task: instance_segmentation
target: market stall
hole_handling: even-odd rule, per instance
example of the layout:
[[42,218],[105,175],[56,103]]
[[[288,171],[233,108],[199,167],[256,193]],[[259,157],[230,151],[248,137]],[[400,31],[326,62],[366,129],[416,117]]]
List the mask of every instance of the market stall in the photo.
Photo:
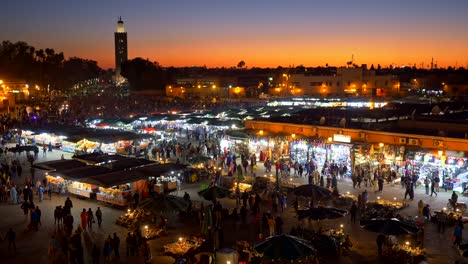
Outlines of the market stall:
[[394,262],[394,263],[398,263],[417,264],[424,260],[426,252],[425,249],[421,249],[420,247],[411,246],[409,242],[408,241],[403,244],[401,244],[393,245],[390,252],[389,253],[389,257],[391,257]]
[[147,220],[148,221],[150,221],[153,216],[152,213],[146,210],[142,209],[136,209],[134,210],[128,209],[126,213],[118,217],[116,221],[116,224],[128,228],[134,228],[138,226],[139,222]]
[[170,244],[164,245],[164,253],[177,259],[193,255],[196,253],[197,249],[201,247],[205,240],[197,237],[187,238],[180,237],[178,241]]
[[419,175],[419,179],[423,179],[427,177],[431,179],[437,176],[440,178],[440,186],[448,190],[452,190],[454,189],[460,192],[463,192],[463,184],[468,183],[468,159],[461,154],[455,153],[450,151],[446,151],[445,156],[443,151],[439,151],[437,154],[429,152],[408,152],[406,158],[405,166],[406,171],[413,172]]

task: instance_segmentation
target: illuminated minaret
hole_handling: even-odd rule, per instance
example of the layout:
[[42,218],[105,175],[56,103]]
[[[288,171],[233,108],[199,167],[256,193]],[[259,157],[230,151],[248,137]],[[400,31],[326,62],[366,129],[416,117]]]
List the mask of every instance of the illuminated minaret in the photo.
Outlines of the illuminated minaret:
[[122,63],[128,60],[127,43],[127,33],[126,33],[124,28],[124,24],[120,16],[119,19],[117,23],[117,30],[114,34],[115,38],[115,62],[116,82],[120,82],[123,81],[123,77],[120,75],[121,71],[121,67]]

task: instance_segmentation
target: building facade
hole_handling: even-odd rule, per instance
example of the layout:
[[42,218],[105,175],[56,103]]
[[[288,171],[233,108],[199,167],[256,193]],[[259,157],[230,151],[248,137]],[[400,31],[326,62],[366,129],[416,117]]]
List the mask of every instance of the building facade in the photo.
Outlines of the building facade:
[[116,83],[121,83],[124,79],[121,75],[121,67],[124,62],[128,60],[127,34],[125,31],[124,24],[120,16],[119,19],[117,23],[117,30],[114,34],[115,46],[115,79]]
[[363,67],[359,67],[349,68],[343,67],[337,69],[336,74],[328,75],[296,74],[287,75],[284,79],[288,82],[283,86],[296,93],[300,92],[302,95],[313,96],[391,96],[399,93],[399,79],[391,75],[377,75],[374,70],[368,70]]

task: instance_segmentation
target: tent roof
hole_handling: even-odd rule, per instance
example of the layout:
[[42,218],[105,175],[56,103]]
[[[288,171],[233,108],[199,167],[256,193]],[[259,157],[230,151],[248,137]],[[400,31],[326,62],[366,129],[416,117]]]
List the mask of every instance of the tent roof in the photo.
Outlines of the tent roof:
[[58,176],[59,176],[65,179],[72,180],[76,180],[101,174],[112,172],[112,170],[106,167],[98,166],[84,166],[86,167],[75,168],[64,170],[49,172],[49,175],[57,177]]
[[91,154],[74,155],[73,157],[74,159],[88,163],[99,164],[99,163],[110,162],[120,161],[121,160],[128,159],[127,157],[120,155],[112,155],[100,153],[89,153]]
[[126,170],[114,171],[108,173],[100,174],[85,178],[80,181],[82,182],[92,184],[107,188],[118,185],[136,181],[147,178],[148,175],[136,169],[130,169]]
[[64,159],[66,160],[57,160],[38,163],[34,164],[33,167],[36,168],[44,170],[52,171],[57,170],[71,169],[75,168],[84,167],[86,166],[86,164],[80,161],[76,160]]
[[87,178],[82,179],[81,181],[86,183],[93,184],[103,187],[110,187],[140,180],[145,179],[151,176],[155,176],[156,177],[168,172],[180,170],[186,168],[186,165],[170,163],[165,164],[151,164],[144,166],[139,167],[135,167],[124,170],[114,171],[107,173],[95,175]]
[[150,164],[154,164],[156,162],[149,160],[145,159],[131,158],[125,158],[124,156],[124,159],[117,160],[108,165],[114,170],[123,170],[127,169],[134,168]]

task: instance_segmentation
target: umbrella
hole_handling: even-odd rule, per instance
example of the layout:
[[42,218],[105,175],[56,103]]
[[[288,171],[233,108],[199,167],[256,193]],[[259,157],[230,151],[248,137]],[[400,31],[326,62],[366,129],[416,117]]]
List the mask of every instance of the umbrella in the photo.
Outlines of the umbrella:
[[156,214],[166,214],[180,211],[184,211],[189,207],[189,202],[180,197],[172,195],[159,195],[155,197],[147,199],[140,204],[140,208],[151,211]]
[[211,201],[213,201],[219,198],[223,198],[227,197],[230,193],[230,191],[229,190],[219,186],[215,185],[199,192],[197,193],[205,199]]
[[401,221],[395,218],[390,218],[386,219],[379,219],[361,220],[360,223],[363,228],[367,230],[372,232],[381,233],[385,235],[395,235],[410,234],[414,234],[418,232],[419,228],[414,223],[406,221]]
[[310,256],[315,254],[315,250],[311,244],[307,241],[297,237],[288,235],[281,235],[277,236],[273,236],[268,238],[264,241],[254,245],[254,248],[257,252],[270,259],[278,259],[290,261],[296,260]]
[[203,163],[207,162],[211,160],[211,157],[203,156],[195,156],[191,158],[190,157],[189,162],[190,164],[194,164]]
[[312,208],[305,210],[298,210],[297,214],[298,214],[299,219],[308,218],[314,220],[334,219],[344,217],[347,213],[347,211],[335,208],[321,207],[315,207],[317,208]]
[[294,189],[294,194],[298,196],[303,196],[312,198],[315,202],[315,200],[320,200],[324,198],[329,198],[332,196],[332,192],[329,190],[320,186],[312,184],[308,184],[306,185],[302,185]]

